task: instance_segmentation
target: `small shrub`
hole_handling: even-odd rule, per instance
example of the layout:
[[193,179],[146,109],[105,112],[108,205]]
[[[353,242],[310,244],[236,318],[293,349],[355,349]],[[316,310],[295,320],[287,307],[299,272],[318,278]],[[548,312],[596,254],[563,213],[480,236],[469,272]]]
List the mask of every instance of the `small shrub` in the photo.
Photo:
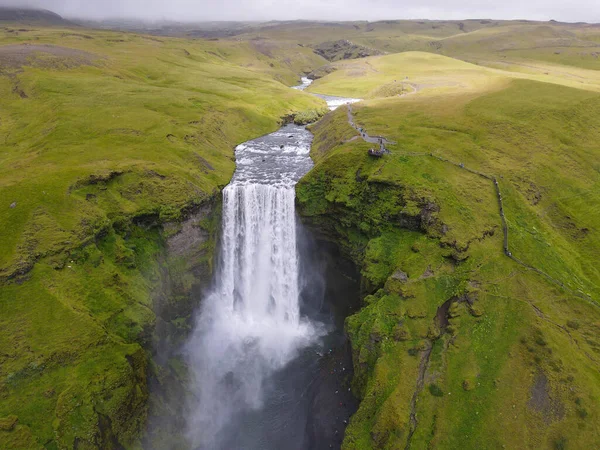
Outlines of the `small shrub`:
[[564,437],[560,437],[553,442],[553,448],[556,450],[566,450],[567,448],[567,439]]
[[316,109],[298,112],[294,117],[294,123],[298,125],[303,125],[315,122],[328,112],[329,112],[329,108],[319,108],[321,109]]
[[431,394],[432,395],[436,397],[443,397],[443,395],[444,395],[442,390],[437,384],[433,383],[429,385],[429,391]]
[[576,409],[577,414],[581,419],[585,419],[588,415],[588,413],[586,409],[581,407]]

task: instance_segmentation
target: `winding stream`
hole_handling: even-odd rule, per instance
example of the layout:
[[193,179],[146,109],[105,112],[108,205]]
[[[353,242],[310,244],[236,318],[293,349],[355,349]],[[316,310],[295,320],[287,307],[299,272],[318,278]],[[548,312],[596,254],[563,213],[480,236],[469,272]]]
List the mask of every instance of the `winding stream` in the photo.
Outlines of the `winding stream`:
[[[360,101],[362,99],[341,97],[321,94],[311,94],[326,101],[330,111],[334,110],[343,105],[350,103],[355,103]],[[301,77],[302,84],[293,88],[295,89],[304,90],[312,84],[313,80],[306,77]]]
[[[345,423],[356,406],[346,386],[351,369],[342,334],[343,319],[348,313],[349,293],[359,291],[348,279],[332,283],[322,262],[327,256],[297,222],[295,210],[295,185],[314,165],[309,155],[312,136],[304,126],[286,125],[276,132],[241,144],[236,149],[236,171],[231,182],[223,191],[223,216],[219,266],[213,290],[204,300],[186,352],[193,379],[193,395],[190,401],[187,434],[189,441],[195,449],[249,450],[327,448],[340,448]],[[357,99],[320,96],[326,99],[330,109]],[[311,82],[304,77],[298,89],[305,89]],[[335,305],[336,297],[346,303],[341,307]]]

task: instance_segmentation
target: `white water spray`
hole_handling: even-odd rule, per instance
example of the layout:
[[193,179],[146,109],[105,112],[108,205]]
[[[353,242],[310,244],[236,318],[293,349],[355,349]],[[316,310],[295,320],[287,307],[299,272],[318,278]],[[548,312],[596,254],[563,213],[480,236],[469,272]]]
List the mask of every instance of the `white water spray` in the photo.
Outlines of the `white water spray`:
[[[295,184],[313,166],[309,154],[312,136],[304,127],[288,125],[276,132],[238,146],[236,150],[237,169],[232,182],[223,191],[223,214],[220,262],[213,291],[205,298],[186,352],[191,373],[193,396],[189,405],[188,438],[194,449],[227,449],[227,433],[236,416],[263,407],[265,387],[271,376],[295,358],[300,350],[315,342],[324,330],[301,317],[299,301],[299,266],[296,235]],[[303,79],[302,89],[308,86],[311,80]]]
[[295,183],[312,165],[308,153],[311,137],[304,128],[291,125],[271,135],[240,145],[237,149],[238,169],[231,184],[223,191],[223,215],[220,265],[214,290],[205,300],[193,335],[188,347],[189,360],[195,380],[193,384],[195,390],[188,432],[189,438],[194,447],[205,449],[220,448],[221,433],[235,415],[262,407],[265,383],[271,375],[296,357],[298,350],[312,343],[319,335],[314,326],[300,317],[298,260],[296,236]]

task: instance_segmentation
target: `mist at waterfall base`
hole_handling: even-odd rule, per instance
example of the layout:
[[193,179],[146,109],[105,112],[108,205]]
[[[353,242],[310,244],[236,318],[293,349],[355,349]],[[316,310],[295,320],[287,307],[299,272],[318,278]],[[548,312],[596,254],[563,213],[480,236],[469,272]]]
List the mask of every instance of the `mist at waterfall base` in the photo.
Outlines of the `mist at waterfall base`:
[[186,437],[194,449],[298,449],[315,448],[315,437],[307,433],[314,395],[312,390],[321,371],[319,356],[343,340],[340,323],[334,324],[336,316],[325,300],[327,286],[321,251],[296,220],[294,184],[313,166],[309,154],[312,136],[303,126],[287,125],[276,132],[238,146],[236,150],[237,168],[231,183],[224,189],[221,248],[214,289],[205,298],[196,320],[196,325],[185,351],[193,379]]

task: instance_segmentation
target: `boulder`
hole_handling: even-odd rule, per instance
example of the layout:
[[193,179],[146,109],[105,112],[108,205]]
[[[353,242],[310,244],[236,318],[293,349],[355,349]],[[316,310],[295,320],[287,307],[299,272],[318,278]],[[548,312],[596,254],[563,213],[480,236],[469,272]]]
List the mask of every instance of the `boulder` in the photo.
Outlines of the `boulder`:
[[392,274],[391,278],[394,280],[396,280],[404,283],[408,281],[408,276],[406,273],[399,269],[398,269]]

